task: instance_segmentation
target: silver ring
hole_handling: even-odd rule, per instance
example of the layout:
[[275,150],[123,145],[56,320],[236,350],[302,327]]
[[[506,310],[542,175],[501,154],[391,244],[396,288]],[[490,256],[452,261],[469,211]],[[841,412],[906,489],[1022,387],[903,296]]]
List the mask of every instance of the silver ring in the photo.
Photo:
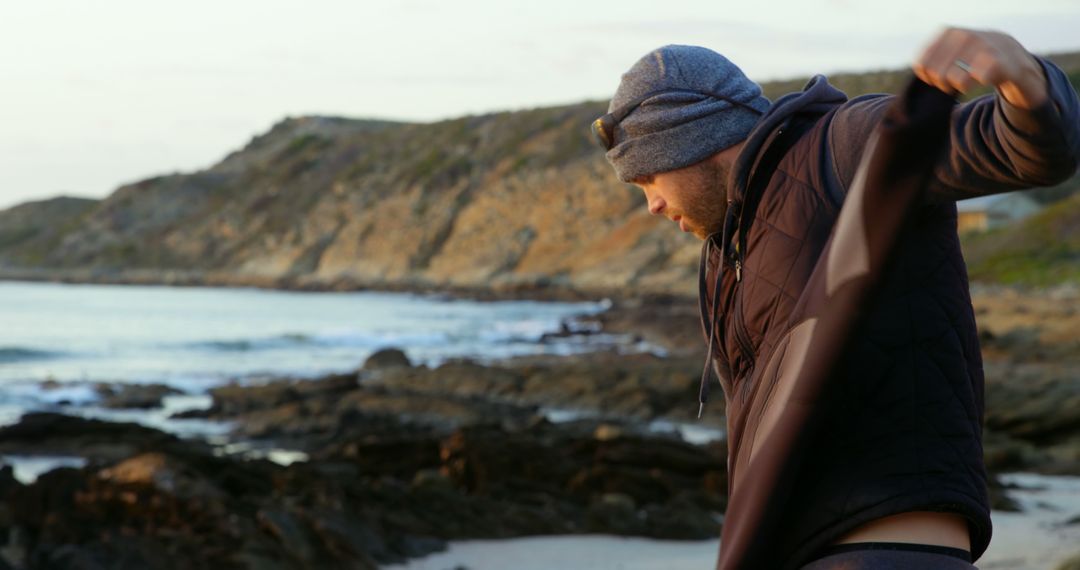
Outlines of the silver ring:
[[962,70],[967,73],[970,73],[972,69],[970,65],[966,62],[962,60],[958,59],[954,61],[954,65]]

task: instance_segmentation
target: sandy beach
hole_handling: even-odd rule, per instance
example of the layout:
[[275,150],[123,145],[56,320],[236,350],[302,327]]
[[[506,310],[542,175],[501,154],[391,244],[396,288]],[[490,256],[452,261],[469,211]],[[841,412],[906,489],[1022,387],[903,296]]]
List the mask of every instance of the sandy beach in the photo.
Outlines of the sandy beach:
[[[503,540],[451,541],[448,551],[399,565],[384,566],[382,570],[543,570],[566,569],[615,570],[704,570],[713,567],[720,540],[694,541],[669,541],[597,535],[537,537]],[[1059,477],[1028,474],[1010,474],[1002,477],[1004,482],[1026,487],[1011,494],[1025,510],[1021,513],[993,512],[994,538],[988,550],[976,565],[983,570],[1052,570],[1062,561],[1080,550],[1080,523],[1062,524],[1080,514],[1080,477]]]

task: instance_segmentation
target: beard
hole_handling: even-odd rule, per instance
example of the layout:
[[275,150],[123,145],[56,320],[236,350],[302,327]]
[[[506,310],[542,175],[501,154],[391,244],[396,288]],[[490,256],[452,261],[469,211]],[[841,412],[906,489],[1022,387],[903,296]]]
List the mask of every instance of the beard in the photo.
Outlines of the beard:
[[688,229],[698,238],[704,240],[709,236],[722,230],[727,207],[727,193],[730,170],[727,165],[709,161],[700,165],[697,175],[685,186],[684,217]]

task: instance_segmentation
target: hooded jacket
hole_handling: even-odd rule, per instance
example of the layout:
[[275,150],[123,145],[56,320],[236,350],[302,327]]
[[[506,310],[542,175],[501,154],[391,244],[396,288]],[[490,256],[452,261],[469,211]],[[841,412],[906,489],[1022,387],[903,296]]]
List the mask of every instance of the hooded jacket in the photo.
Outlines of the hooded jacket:
[[[1025,112],[992,95],[955,107],[949,120],[947,140],[932,158],[923,197],[913,211],[874,290],[867,299],[855,329],[827,380],[827,397],[813,411],[813,435],[799,440],[799,461],[786,467],[783,505],[767,507],[783,515],[758,529],[738,528],[737,518],[724,526],[718,568],[797,568],[844,534],[865,523],[889,515],[918,510],[954,512],[968,520],[973,560],[989,545],[991,528],[981,441],[983,414],[983,373],[976,328],[956,228],[956,199],[1060,182],[1075,173],[1080,152],[1080,103],[1062,71],[1044,60],[1050,95],[1044,106]],[[768,366],[796,323],[796,309],[829,238],[863,151],[894,98],[886,95],[863,96],[850,101],[818,75],[801,92],[780,98],[752,131],[734,166],[724,232],[707,240],[703,249],[701,289],[702,321],[727,404],[729,489],[732,504],[751,509],[765,507],[747,503],[745,471],[756,444],[752,437],[769,418],[765,412],[776,381]],[[723,544],[741,544],[739,556],[729,555]]]

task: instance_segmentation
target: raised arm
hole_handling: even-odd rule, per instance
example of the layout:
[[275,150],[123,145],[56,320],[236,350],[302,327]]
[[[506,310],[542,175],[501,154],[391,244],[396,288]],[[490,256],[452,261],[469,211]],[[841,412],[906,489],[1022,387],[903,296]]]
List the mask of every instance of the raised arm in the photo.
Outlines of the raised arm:
[[[979,98],[955,108],[947,153],[941,157],[928,191],[927,200],[955,200],[1018,189],[1057,184],[1075,174],[1080,160],[1080,101],[1064,73],[1051,63],[1031,55],[1016,40],[1004,34],[952,28],[939,35],[913,65],[913,70],[920,79],[947,92],[963,93],[980,84],[995,87],[995,94]],[[853,100],[838,111],[830,145],[839,182],[846,188],[857,160],[844,159],[850,152],[880,119],[889,97],[866,97]]]

